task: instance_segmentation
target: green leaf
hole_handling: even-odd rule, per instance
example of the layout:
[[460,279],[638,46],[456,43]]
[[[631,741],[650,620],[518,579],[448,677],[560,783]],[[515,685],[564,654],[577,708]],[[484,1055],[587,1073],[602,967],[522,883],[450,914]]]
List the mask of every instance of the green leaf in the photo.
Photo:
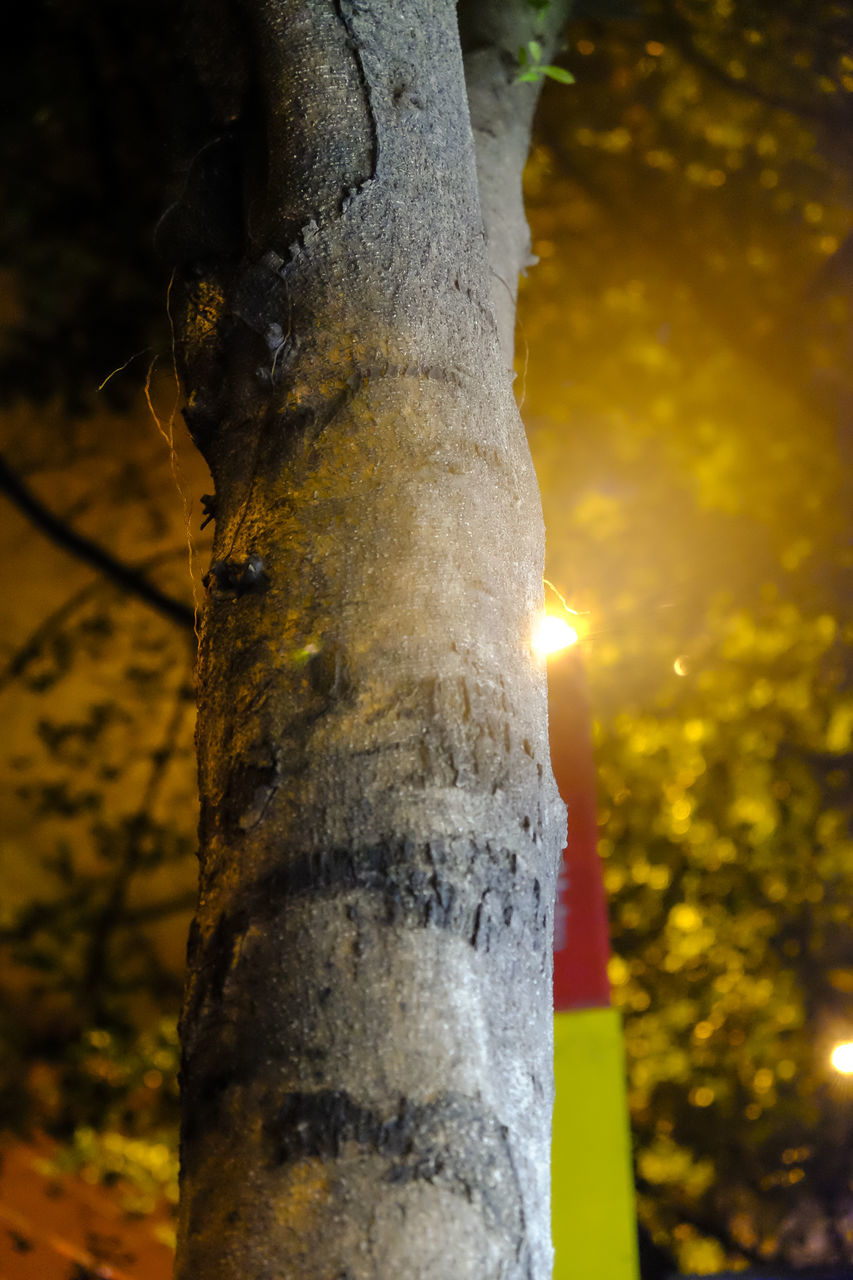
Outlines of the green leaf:
[[571,84],[575,83],[575,77],[569,72],[563,68],[555,65],[542,65],[540,69],[543,74],[554,80],[564,84]]
[[528,42],[528,47],[531,58],[535,63],[540,63],[542,56],[542,48],[538,41],[532,40]]

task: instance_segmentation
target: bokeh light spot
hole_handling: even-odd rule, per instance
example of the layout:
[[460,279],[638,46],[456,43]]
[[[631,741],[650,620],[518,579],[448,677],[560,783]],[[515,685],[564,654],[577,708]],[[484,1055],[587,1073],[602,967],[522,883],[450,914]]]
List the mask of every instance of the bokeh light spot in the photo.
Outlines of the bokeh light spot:
[[847,1075],[853,1074],[853,1042],[842,1042],[834,1047],[830,1058],[832,1065],[839,1073]]

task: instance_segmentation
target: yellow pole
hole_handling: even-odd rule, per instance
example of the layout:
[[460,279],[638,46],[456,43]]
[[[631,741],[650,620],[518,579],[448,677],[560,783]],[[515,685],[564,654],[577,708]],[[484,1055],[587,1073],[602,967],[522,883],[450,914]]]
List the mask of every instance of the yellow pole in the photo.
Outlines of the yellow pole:
[[629,1129],[625,1090],[621,1020],[616,1010],[608,1007],[555,1012],[555,1073],[556,1085],[552,1154],[552,1231],[555,1250],[554,1280],[636,1280],[639,1274]]
[[552,1230],[555,1249],[554,1280],[639,1280],[636,1221],[621,1023],[618,1013],[612,1008],[606,970],[609,951],[606,903],[596,843],[595,779],[589,708],[582,666],[577,650],[556,655],[549,664],[550,733],[553,771],[568,809],[568,830],[559,885],[555,924],[555,1101],[552,1154]]

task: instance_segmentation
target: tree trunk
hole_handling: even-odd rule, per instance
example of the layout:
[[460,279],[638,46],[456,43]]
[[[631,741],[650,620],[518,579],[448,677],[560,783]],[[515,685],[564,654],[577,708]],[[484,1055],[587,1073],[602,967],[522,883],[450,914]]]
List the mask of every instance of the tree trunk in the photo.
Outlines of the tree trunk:
[[541,602],[543,535],[535,480],[496,323],[455,7],[449,0],[244,0],[198,28],[196,56],[226,128],[198,159],[164,238],[183,258],[172,296],[189,425],[214,474],[216,531],[199,661],[200,901],[191,936],[183,1023],[182,1198],[176,1275],[182,1280],[449,1280],[544,1280],[550,1273],[548,1172],[551,1099],[551,919],[562,821],[548,758],[544,674],[531,653],[530,633]]

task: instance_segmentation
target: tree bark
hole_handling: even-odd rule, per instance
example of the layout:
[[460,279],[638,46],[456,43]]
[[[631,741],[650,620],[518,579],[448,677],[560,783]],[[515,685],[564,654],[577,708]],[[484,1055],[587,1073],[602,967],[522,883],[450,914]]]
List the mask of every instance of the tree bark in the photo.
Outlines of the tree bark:
[[516,82],[519,50],[534,40],[540,45],[544,63],[550,62],[569,13],[570,0],[551,0],[542,7],[525,0],[469,0],[459,6],[459,21],[471,122],[476,152],[479,199],[486,232],[492,287],[492,303],[505,363],[510,368],[513,362],[518,276],[534,263],[523,203],[522,176],[529,149],[533,117],[541,86],[541,82]]
[[[165,237],[182,258],[172,305],[190,427],[214,474],[216,529],[199,659],[200,899],[190,938],[183,1031],[182,1193],[176,1275],[181,1280],[386,1280],[544,1280],[550,1273],[548,1172],[551,1099],[551,928],[562,815],[548,758],[544,673],[531,654],[530,633],[541,604],[543,535],[537,488],[496,322],[456,15],[451,0],[404,0],[368,6],[354,0],[243,0],[198,28],[197,62],[217,103],[224,133],[199,159]],[[241,181],[240,217],[234,215],[233,176]]]

